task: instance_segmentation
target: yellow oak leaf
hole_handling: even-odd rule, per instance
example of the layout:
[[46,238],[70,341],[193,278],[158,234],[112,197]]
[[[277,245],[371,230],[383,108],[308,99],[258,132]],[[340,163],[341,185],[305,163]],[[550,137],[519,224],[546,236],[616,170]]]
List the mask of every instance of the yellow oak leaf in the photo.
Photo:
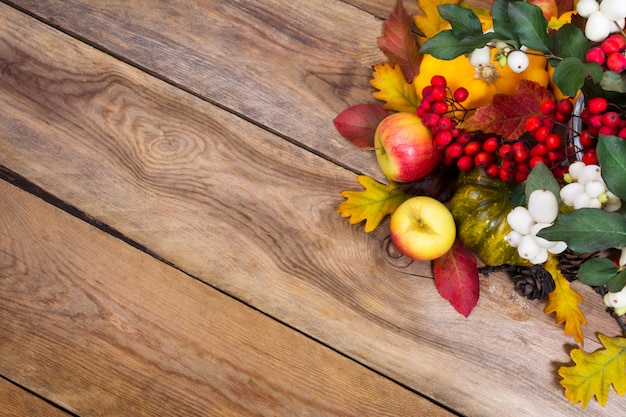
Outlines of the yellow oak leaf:
[[561,367],[558,372],[562,379],[560,383],[565,389],[565,394],[568,400],[575,404],[580,402],[583,410],[594,395],[600,405],[606,406],[611,385],[621,397],[626,393],[626,337],[609,337],[602,334],[597,335],[604,348],[588,353],[576,347],[569,353],[575,365]]
[[407,112],[416,113],[418,102],[417,94],[413,85],[407,82],[399,65],[392,65],[388,63],[382,63],[374,65],[373,78],[369,83],[379,91],[373,93],[374,98],[385,102],[383,108],[390,111]]
[[350,223],[355,224],[364,220],[366,221],[364,231],[369,232],[374,230],[386,216],[392,214],[409,196],[402,191],[396,188],[396,184],[392,182],[388,185],[381,184],[369,176],[362,175],[357,177],[359,182],[365,189],[360,191],[343,191],[342,194],[346,199],[336,209],[345,217],[350,217]]
[[555,289],[548,296],[548,300],[543,312],[548,314],[556,312],[555,322],[558,324],[565,323],[564,328],[565,335],[573,335],[575,341],[582,346],[584,345],[584,337],[582,332],[581,325],[586,325],[586,318],[577,304],[583,301],[583,297],[577,292],[571,288],[570,284],[560,271],[557,256],[551,255],[545,265],[545,269],[551,274],[555,282]]
[[449,27],[449,23],[440,17],[439,12],[437,8],[439,5],[452,3],[453,4],[459,4],[462,0],[418,0],[418,5],[423,14],[415,14],[414,21],[415,25],[418,30],[424,37],[418,37],[417,40],[420,46],[426,39],[431,37],[438,33],[445,28]]

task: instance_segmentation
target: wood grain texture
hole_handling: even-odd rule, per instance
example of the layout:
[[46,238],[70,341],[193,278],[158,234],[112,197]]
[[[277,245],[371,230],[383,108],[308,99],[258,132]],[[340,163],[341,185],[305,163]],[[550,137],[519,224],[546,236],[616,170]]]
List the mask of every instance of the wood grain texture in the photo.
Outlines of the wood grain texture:
[[[496,275],[483,281],[483,297],[469,319],[461,318],[435,291],[428,265],[391,259],[385,252],[385,233],[367,235],[334,212],[342,189],[358,187],[353,174],[238,117],[118,61],[5,6],[0,6],[0,122],[5,128],[0,134],[0,164],[26,177],[54,195],[117,230],[184,271],[236,297],[366,365],[468,416],[493,416],[510,409],[509,415],[538,416],[615,415],[624,406],[613,398],[605,409],[592,402],[584,413],[566,402],[555,373],[559,364],[567,362],[571,339],[541,311],[543,305],[516,298],[506,277]],[[616,334],[616,326],[598,309],[589,313],[598,324],[588,331],[586,349],[596,348],[594,331]]]
[[[24,192],[4,182],[0,183],[0,288],[0,371],[79,415],[126,416],[270,416],[447,416],[451,414],[417,395],[196,280]],[[7,397],[7,390],[0,381],[0,399]],[[25,410],[25,406],[15,405],[12,409]],[[59,416],[52,413],[30,415]]]
[[381,22],[367,12],[339,1],[312,1],[304,3],[287,0],[256,1],[240,0],[163,1],[159,0],[24,1],[16,4],[67,30],[94,41],[101,47],[194,92],[204,98],[257,123],[358,172],[365,172],[381,178],[372,153],[356,152],[353,145],[337,134],[332,121],[337,114],[350,105],[365,102],[374,102],[369,84],[372,64],[385,59],[375,44],[381,32]]
[[[0,378],[0,412],[3,417],[31,417],[35,416],[58,417],[68,417],[69,415],[35,395],[24,390],[4,379]],[[0,272],[1,277],[3,272]]]

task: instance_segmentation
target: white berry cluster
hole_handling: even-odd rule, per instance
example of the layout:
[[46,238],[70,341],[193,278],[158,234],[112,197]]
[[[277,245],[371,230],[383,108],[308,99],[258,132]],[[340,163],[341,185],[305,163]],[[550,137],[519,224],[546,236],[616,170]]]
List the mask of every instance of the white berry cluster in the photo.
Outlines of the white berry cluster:
[[563,187],[560,192],[560,196],[565,204],[575,209],[588,208],[602,208],[607,211],[617,211],[621,206],[621,200],[607,188],[605,183],[601,176],[601,171],[600,166],[594,164],[586,165],[582,161],[577,161],[569,165],[568,172],[563,178],[569,183]]
[[622,31],[625,27],[626,11],[626,1],[622,0],[602,0],[600,4],[595,0],[579,0],[576,7],[577,14],[587,19],[585,26],[585,36],[590,40],[594,42],[598,42],[602,41],[608,37],[610,33]]
[[491,63],[491,46],[495,47],[498,51],[494,57],[501,67],[508,65],[511,70],[516,73],[520,73],[527,69],[530,63],[528,55],[525,52],[527,48],[523,47],[518,50],[512,48],[511,46],[504,42],[497,42],[493,45],[489,44],[484,47],[475,49],[470,55],[469,58],[470,63],[476,68],[478,72]]
[[507,234],[506,239],[511,246],[517,249],[520,256],[534,264],[541,264],[547,261],[548,257],[548,253],[557,254],[562,252],[567,248],[566,243],[561,241],[555,242],[538,237],[537,233],[544,228],[551,226],[558,216],[559,208],[558,202],[555,195],[551,191],[545,190],[535,190],[530,195],[528,201],[528,208],[521,206],[515,207],[507,216],[507,221],[513,230]]

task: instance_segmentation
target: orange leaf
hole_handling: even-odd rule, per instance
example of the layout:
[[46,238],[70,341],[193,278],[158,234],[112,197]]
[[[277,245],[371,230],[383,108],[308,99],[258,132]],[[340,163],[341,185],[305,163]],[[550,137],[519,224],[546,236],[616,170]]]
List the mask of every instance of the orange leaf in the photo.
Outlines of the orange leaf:
[[565,389],[565,396],[574,404],[580,402],[583,410],[594,395],[600,405],[605,406],[607,402],[611,386],[613,386],[616,392],[622,397],[626,392],[626,338],[620,337],[609,337],[602,334],[597,335],[604,348],[588,353],[578,348],[571,350],[570,355],[575,364],[574,366],[566,366],[559,368],[558,373],[563,379],[559,382]]
[[377,126],[388,114],[379,104],[357,104],[346,109],[339,114],[334,120],[334,124],[338,132],[344,137],[350,140],[354,145],[365,148],[374,146],[374,137]]
[[545,269],[551,274],[555,282],[555,290],[548,295],[548,300],[543,312],[548,314],[556,312],[555,322],[558,324],[565,323],[564,328],[565,335],[573,335],[575,341],[582,346],[584,345],[584,337],[582,332],[581,325],[586,325],[586,318],[579,308],[578,303],[583,302],[583,297],[577,292],[571,288],[570,284],[560,271],[557,257],[551,255],[545,265]]
[[476,259],[473,253],[466,248],[458,241],[456,241],[450,251],[441,257],[433,261],[433,271],[436,287],[443,298],[449,301],[457,311],[467,317],[471,312],[477,303],[479,298],[479,278]]
[[515,95],[496,94],[489,105],[478,108],[470,118],[463,123],[463,127],[468,130],[477,130],[502,136],[505,140],[517,140],[525,131],[525,124],[527,119],[535,115],[541,115],[541,103],[545,100],[554,98],[551,92],[534,81],[526,80],[521,80],[517,87]]
[[411,25],[411,18],[402,4],[402,0],[398,0],[394,10],[390,16],[383,24],[383,36],[378,39],[378,47],[389,59],[393,63],[399,65],[406,80],[411,83],[419,71],[419,67],[421,60],[417,41],[413,35]]
[[388,63],[383,63],[374,65],[373,79],[369,83],[379,91],[373,93],[374,98],[385,102],[384,109],[394,111],[415,113],[418,105],[418,98],[414,86],[406,81],[399,66],[394,66]]
[[336,209],[345,217],[350,217],[350,223],[355,224],[365,220],[365,231],[370,232],[374,230],[386,216],[393,213],[409,196],[396,188],[396,184],[392,182],[388,185],[384,185],[365,175],[357,176],[359,183],[366,189],[359,191],[343,191],[342,194],[346,199]]

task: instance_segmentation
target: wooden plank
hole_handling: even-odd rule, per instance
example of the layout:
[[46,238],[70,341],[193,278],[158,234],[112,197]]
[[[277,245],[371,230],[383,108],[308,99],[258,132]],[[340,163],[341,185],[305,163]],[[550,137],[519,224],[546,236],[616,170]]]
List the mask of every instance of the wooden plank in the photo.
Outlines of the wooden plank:
[[[204,284],[5,182],[0,180],[0,329],[0,372],[80,415],[135,416],[139,415],[178,416],[318,415],[331,416],[446,416],[450,413],[402,387]],[[42,401],[22,401],[27,395],[7,389],[0,378],[0,400],[14,398],[11,408],[17,411],[46,406]],[[51,412],[29,414],[51,416],[63,414]]]
[[120,56],[240,115],[353,169],[381,178],[380,172],[375,165],[373,152],[356,152],[353,145],[339,135],[331,122],[337,114],[350,105],[365,102],[374,102],[369,84],[372,64],[385,59],[375,44],[381,32],[381,22],[367,12],[338,1],[317,0],[300,3],[289,0],[241,1],[205,0],[190,2],[185,0],[97,1],[88,0],[60,1],[19,0],[14,3],[50,22],[91,41],[114,54]]
[[[572,342],[541,310],[542,305],[514,297],[509,281],[497,275],[484,282],[481,302],[468,320],[460,316],[438,295],[430,278],[429,265],[415,263],[406,268],[384,255],[385,235],[367,235],[334,212],[342,190],[354,186],[354,175],[193,96],[184,93],[65,36],[5,6],[0,6],[0,122],[5,128],[0,134],[0,163],[92,217],[111,226],[188,273],[227,292],[378,371],[462,413],[475,416],[490,416],[510,409],[510,415],[585,415],[566,401],[555,377],[555,363],[569,362],[565,347]],[[588,331],[587,350],[596,347],[594,331],[616,334],[617,329],[599,310],[589,314],[600,323]],[[616,414],[621,407],[613,398],[605,409],[593,403],[585,410],[599,416]]]
[[70,414],[64,412],[33,394],[24,390],[8,381],[0,377],[0,397],[1,413],[3,417],[31,417],[35,416],[58,417],[68,417]]

